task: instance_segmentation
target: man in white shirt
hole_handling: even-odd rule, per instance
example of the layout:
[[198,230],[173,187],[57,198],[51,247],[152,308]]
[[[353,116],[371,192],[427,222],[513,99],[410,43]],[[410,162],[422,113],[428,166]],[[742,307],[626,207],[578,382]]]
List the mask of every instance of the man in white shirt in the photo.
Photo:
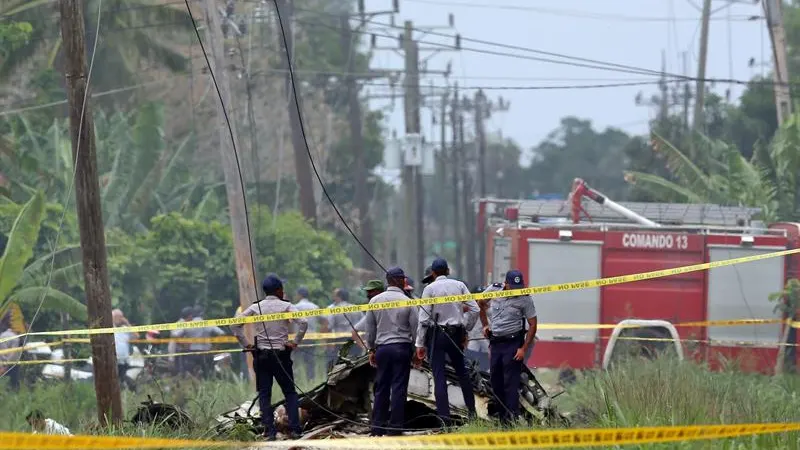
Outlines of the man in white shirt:
[[[114,335],[117,360],[118,374],[119,382],[121,386],[125,386],[128,382],[126,374],[129,366],[128,361],[131,353],[130,340],[136,338],[135,333],[115,333]],[[131,326],[129,322],[120,309],[114,309],[112,312],[112,319],[114,327],[126,327]]]
[[26,418],[27,423],[31,426],[34,434],[41,433],[51,435],[61,435],[72,436],[72,435],[69,429],[50,418],[45,418],[43,413],[38,410],[33,410]]

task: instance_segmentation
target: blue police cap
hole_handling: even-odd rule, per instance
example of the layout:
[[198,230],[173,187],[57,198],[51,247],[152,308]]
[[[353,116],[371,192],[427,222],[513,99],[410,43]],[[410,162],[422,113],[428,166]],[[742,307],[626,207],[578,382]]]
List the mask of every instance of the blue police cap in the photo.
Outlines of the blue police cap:
[[305,298],[308,298],[310,294],[309,295],[309,290],[307,287],[303,286],[302,286],[297,289],[297,294]]
[[404,279],[406,276],[402,268],[395,266],[396,267],[392,267],[387,270],[386,275],[387,280],[396,279]]
[[448,264],[446,260],[442,258],[436,258],[431,265],[432,272],[433,271],[434,271],[438,273],[441,273],[445,271],[449,268]]
[[266,276],[262,282],[262,289],[266,295],[275,294],[279,289],[283,288],[283,282],[275,273],[271,273]]
[[515,289],[520,289],[525,287],[524,278],[522,272],[518,270],[512,270],[506,273],[506,283],[510,288]]

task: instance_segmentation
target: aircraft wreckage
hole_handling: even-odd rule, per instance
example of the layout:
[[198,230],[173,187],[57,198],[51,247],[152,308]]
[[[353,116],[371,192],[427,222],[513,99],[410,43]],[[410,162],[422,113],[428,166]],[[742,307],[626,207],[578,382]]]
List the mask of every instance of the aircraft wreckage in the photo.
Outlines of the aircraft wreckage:
[[[369,365],[368,355],[354,358],[347,357],[352,341],[343,346],[336,362],[330,370],[326,381],[309,391],[299,393],[300,417],[304,430],[301,439],[323,439],[368,434],[373,398],[372,387],[376,370]],[[435,412],[434,384],[431,369],[426,362],[419,367],[411,370],[406,407],[406,434],[430,434],[442,430],[444,425]],[[530,423],[548,427],[562,427],[570,425],[568,419],[556,410],[551,397],[528,368],[524,366],[520,391],[520,402],[523,418]],[[214,432],[219,436],[229,436],[243,429],[256,433],[262,433],[258,400],[244,402],[236,409],[218,416]],[[488,373],[481,371],[474,365],[469,368],[474,389],[478,418],[491,421],[499,405],[492,391]],[[454,426],[466,422],[467,412],[457,377],[452,368],[448,367],[448,392]],[[288,420],[282,401],[274,404],[275,424],[279,431],[285,433],[288,429]]]

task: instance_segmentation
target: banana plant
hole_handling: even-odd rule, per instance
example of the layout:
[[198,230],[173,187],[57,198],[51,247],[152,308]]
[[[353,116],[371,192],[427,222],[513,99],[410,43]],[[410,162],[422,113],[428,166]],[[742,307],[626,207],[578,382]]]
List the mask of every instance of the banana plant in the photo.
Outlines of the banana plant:
[[737,147],[719,140],[714,140],[701,136],[698,146],[701,150],[694,159],[658,134],[653,134],[653,148],[663,159],[674,180],[647,173],[630,171],[625,173],[625,180],[648,192],[656,198],[666,202],[675,200],[685,202],[758,207],[762,208],[762,218],[769,222],[780,220],[793,220],[797,218],[796,208],[799,183],[796,175],[800,169],[800,158],[796,150],[800,144],[800,117],[795,115],[785,122],[768,145],[757,145],[750,160],[744,158]]
[[0,260],[0,318],[17,305],[31,306],[36,309],[41,302],[41,310],[64,312],[76,319],[85,321],[87,317],[86,306],[70,295],[52,287],[52,282],[63,275],[68,276],[76,270],[75,265],[60,266],[53,274],[50,284],[42,272],[49,271],[52,257],[63,258],[66,253],[74,251],[74,246],[40,258],[29,263],[34,255],[34,250],[45,214],[45,197],[41,191],[35,194],[20,210],[8,235],[5,249]]

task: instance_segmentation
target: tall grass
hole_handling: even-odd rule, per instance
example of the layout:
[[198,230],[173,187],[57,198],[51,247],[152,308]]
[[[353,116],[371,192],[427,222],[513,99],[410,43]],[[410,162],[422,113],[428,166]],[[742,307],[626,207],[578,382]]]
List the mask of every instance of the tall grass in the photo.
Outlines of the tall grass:
[[[620,363],[607,372],[597,371],[584,375],[557,400],[560,410],[570,412],[576,427],[624,427],[789,422],[800,421],[800,376],[790,375],[775,377],[747,374],[734,370],[712,372],[702,366],[669,358],[663,358],[653,361],[631,361]],[[213,381],[202,382],[173,378],[142,387],[136,394],[124,390],[123,396],[127,419],[148,393],[155,400],[179,405],[189,413],[198,425],[193,431],[172,431],[150,427],[143,429],[127,425],[117,430],[99,430],[93,427],[96,419],[94,391],[92,383],[70,383],[44,382],[12,394],[0,379],[0,430],[28,431],[24,418],[28,411],[36,407],[77,433],[172,437],[201,439],[208,438],[216,416],[256,396],[249,384]],[[725,450],[800,449],[800,432],[740,438],[625,447],[636,449],[721,449]],[[485,423],[474,423],[462,428],[460,432],[495,431],[499,427]],[[304,380],[305,371],[295,365],[298,386],[304,390],[316,384],[316,380]],[[272,398],[279,401],[280,395],[276,389]]]
[[[588,374],[569,389],[565,399],[559,401],[561,408],[571,408],[577,426],[594,427],[629,427],[784,422],[800,422],[800,398],[797,394],[800,387],[800,377],[793,375],[774,377],[742,373],[733,369],[715,373],[700,365],[665,357],[654,361],[631,360],[617,365],[607,372],[599,371]],[[733,439],[652,445],[628,448],[725,449],[800,449],[800,432]]]
[[[191,417],[196,425],[193,430],[177,432],[153,428],[143,430],[127,422],[118,430],[97,430],[96,402],[93,382],[75,382],[67,383],[55,380],[39,381],[31,386],[24,386],[17,392],[12,392],[7,385],[7,379],[0,378],[0,431],[16,431],[27,432],[31,430],[24,419],[31,410],[39,409],[47,416],[68,427],[73,433],[88,434],[110,434],[159,436],[182,438],[204,438],[208,437],[218,415],[236,408],[241,404],[256,397],[254,386],[249,383],[213,380],[201,381],[191,377],[174,377],[168,376],[144,385],[139,384],[135,393],[128,390],[122,390],[124,416],[127,421],[134,415],[138,406],[149,397],[154,401],[172,404],[184,409]],[[302,363],[295,357],[294,373],[299,392],[310,390],[325,379],[326,368],[324,358],[319,358],[315,379],[308,379]],[[272,400],[280,401],[283,397],[278,386],[274,382]]]

